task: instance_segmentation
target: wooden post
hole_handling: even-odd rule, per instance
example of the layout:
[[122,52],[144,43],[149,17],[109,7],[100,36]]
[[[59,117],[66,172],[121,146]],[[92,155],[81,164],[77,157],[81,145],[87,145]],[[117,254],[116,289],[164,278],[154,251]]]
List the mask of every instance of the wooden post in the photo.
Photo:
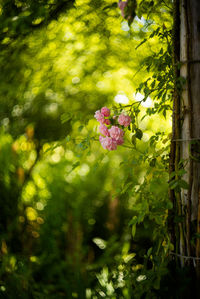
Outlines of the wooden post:
[[[183,86],[181,97],[181,121],[182,119],[181,130],[180,153],[180,158],[184,161],[186,173],[183,178],[187,182],[189,186],[188,190],[184,189],[181,193],[182,211],[185,217],[185,242],[188,256],[192,255],[195,256],[200,257],[200,239],[198,235],[200,232],[200,0],[180,0],[180,64],[181,62],[180,76],[185,78],[186,82]],[[192,247],[190,239],[196,235],[196,248]],[[200,278],[200,265],[197,261],[196,266],[197,273]]]

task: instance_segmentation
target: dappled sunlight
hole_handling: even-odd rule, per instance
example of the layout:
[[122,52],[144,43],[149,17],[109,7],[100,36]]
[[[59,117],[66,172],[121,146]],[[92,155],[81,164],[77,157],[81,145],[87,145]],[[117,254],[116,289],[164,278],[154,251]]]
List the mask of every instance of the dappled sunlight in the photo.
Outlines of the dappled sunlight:
[[[0,4],[2,23],[0,41],[2,45],[0,83],[1,110],[0,123],[0,175],[2,218],[0,222],[0,255],[2,266],[0,281],[0,295],[13,299],[18,294],[22,299],[36,298],[40,299],[81,298],[93,299],[102,298],[123,299],[142,298],[160,298],[168,295],[166,281],[170,280],[167,265],[170,253],[174,249],[169,235],[167,215],[171,213],[172,205],[168,194],[170,149],[172,120],[172,99],[174,90],[171,45],[172,14],[163,1],[137,1],[137,9],[133,0],[129,0],[129,8],[119,8],[117,2],[112,0],[95,1],[91,0],[41,1],[35,5],[33,1],[9,1],[8,6],[12,14],[3,19],[7,12],[4,4]],[[101,142],[102,138],[111,140],[115,146],[109,147]]]
[[114,99],[115,102],[117,103],[124,104],[128,104],[129,102],[129,100],[125,94],[117,94]]

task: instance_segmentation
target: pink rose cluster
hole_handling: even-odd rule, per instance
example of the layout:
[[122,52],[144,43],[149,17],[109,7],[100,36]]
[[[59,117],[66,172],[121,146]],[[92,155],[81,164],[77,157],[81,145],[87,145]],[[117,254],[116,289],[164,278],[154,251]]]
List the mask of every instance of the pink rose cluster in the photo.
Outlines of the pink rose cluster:
[[125,127],[128,127],[130,125],[131,121],[131,120],[130,116],[122,114],[118,117],[118,120],[119,124]]
[[110,121],[109,119],[105,119],[105,117],[109,117],[110,115],[110,111],[107,107],[103,107],[103,108],[100,109],[102,110],[98,110],[96,111],[94,116],[97,120],[98,121],[102,124],[110,125]]
[[[118,119],[116,115],[112,117],[110,115],[110,110],[106,107],[104,107],[100,110],[96,111],[94,116],[100,124],[99,129],[100,133],[104,136],[99,136],[99,140],[103,148],[111,151],[112,150],[116,150],[118,145],[122,145],[124,142],[124,133],[123,129],[118,126],[119,125],[124,127],[128,127],[130,125],[131,121],[131,120],[130,116],[124,114],[120,114]],[[113,124],[115,125],[111,125],[111,120]]]

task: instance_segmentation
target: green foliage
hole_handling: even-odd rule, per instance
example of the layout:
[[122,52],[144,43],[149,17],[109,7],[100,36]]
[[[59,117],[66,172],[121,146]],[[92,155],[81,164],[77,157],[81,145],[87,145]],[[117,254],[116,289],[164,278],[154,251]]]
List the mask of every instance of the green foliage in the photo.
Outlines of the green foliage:
[[[168,169],[170,134],[171,92],[173,88],[173,76],[171,66],[171,1],[143,1],[131,1],[128,9],[132,10],[132,17],[128,22],[122,19],[115,1],[78,0],[72,8],[73,1],[8,1],[0,5],[0,40],[2,45],[0,83],[0,119],[2,127],[0,133],[0,181],[1,191],[0,246],[1,250],[0,297],[11,298],[157,298],[166,298],[170,293],[164,280],[169,279],[168,259],[169,251],[173,249],[169,239],[167,224],[168,210],[173,207],[168,198]],[[97,139],[97,124],[93,117],[95,111],[105,105],[112,107],[114,112],[129,112],[132,122],[126,133],[126,143],[118,151],[106,153],[101,147]],[[170,188],[186,188],[182,169],[170,177]]]
[[74,1],[73,0],[55,1],[41,1],[38,3],[34,1],[21,1],[7,0],[0,3],[0,40],[2,48],[7,47],[12,45],[10,44],[18,38],[22,38],[36,29],[46,25],[53,20],[58,18],[60,14],[64,12],[71,7]]

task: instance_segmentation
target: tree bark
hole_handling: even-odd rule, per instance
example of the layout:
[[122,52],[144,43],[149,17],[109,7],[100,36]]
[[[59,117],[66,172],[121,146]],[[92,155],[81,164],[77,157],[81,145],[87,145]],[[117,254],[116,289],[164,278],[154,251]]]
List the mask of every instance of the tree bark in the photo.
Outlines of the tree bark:
[[[180,0],[180,61],[181,65],[180,72],[181,77],[185,78],[185,83],[182,87],[181,96],[181,128],[180,149],[180,161],[184,166],[186,173],[183,178],[188,184],[188,189],[182,189],[181,194],[181,206],[182,212],[185,217],[185,221],[184,225],[185,229],[185,238],[186,254],[189,256],[193,256],[200,257],[200,238],[196,233],[200,234],[200,0]],[[196,235],[196,248],[192,247],[190,239]],[[193,260],[198,273],[200,272],[200,265],[198,260]],[[182,244],[180,244],[181,249]]]

